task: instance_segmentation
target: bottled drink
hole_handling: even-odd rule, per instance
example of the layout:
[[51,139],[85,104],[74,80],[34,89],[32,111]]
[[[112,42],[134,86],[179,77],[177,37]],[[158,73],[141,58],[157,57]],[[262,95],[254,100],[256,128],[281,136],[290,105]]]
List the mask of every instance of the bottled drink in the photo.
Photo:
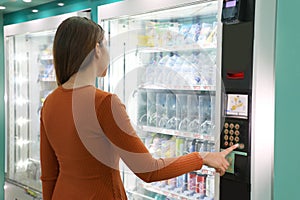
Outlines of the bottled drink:
[[215,185],[214,182],[215,184],[214,178],[215,180],[214,176],[208,175],[206,178],[206,196],[210,198],[213,198],[214,196],[214,189]]

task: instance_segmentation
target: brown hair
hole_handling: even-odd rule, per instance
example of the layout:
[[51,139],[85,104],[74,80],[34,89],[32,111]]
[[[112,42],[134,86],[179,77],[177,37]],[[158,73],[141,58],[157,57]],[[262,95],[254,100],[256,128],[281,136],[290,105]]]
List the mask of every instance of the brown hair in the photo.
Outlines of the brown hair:
[[71,17],[63,21],[59,26],[56,32],[53,45],[53,49],[54,65],[56,74],[57,84],[61,85],[67,81],[74,74],[78,72],[83,62],[89,54],[95,47],[97,42],[102,42],[104,36],[104,32],[101,26],[89,19],[82,17],[74,16],[76,17]]

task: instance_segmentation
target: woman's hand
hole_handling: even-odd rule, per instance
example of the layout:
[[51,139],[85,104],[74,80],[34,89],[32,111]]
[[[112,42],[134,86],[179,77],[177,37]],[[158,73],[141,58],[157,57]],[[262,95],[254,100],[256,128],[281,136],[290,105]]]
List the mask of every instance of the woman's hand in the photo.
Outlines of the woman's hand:
[[201,156],[203,160],[203,164],[213,168],[215,168],[216,172],[220,173],[221,176],[225,174],[226,171],[230,164],[228,162],[225,157],[240,145],[236,144],[228,148],[221,152],[204,152],[200,153]]

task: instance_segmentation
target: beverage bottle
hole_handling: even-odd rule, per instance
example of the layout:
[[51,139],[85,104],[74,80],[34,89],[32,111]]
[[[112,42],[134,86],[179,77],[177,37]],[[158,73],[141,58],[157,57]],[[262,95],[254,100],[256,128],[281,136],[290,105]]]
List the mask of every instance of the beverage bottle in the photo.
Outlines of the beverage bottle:
[[213,198],[214,196],[215,180],[214,176],[208,175],[206,178],[206,196],[210,198]]

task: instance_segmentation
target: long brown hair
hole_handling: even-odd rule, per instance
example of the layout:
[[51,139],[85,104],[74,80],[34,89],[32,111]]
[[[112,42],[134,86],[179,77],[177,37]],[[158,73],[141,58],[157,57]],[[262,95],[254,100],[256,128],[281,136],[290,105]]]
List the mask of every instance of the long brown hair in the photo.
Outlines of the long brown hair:
[[74,74],[78,72],[83,62],[88,55],[95,47],[97,43],[102,42],[104,36],[104,32],[101,26],[89,19],[82,17],[74,16],[76,17],[71,17],[63,21],[59,26],[56,32],[53,45],[53,50],[54,64],[56,75],[57,84],[61,85],[67,81]]

